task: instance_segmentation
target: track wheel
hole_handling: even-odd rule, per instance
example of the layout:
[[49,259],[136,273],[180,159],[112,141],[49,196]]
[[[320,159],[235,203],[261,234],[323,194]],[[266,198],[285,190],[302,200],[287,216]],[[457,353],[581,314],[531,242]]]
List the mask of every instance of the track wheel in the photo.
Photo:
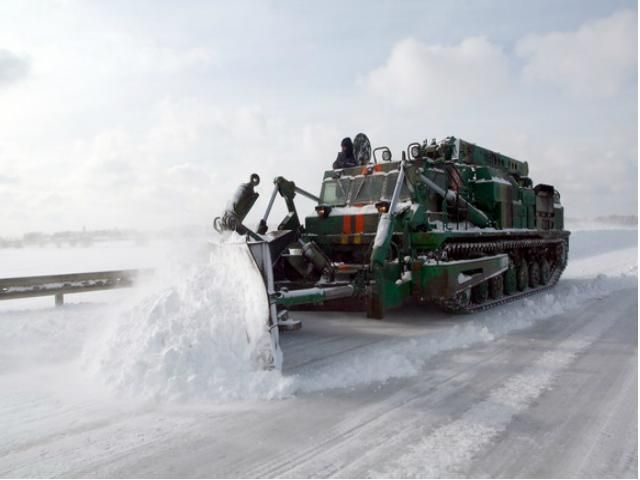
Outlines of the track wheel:
[[493,277],[488,281],[489,285],[489,294],[490,298],[494,299],[498,299],[503,296],[504,286],[503,275],[498,275]]
[[512,264],[507,271],[503,273],[503,277],[504,293],[506,295],[511,295],[516,292],[517,286],[517,271],[516,269]]
[[536,260],[530,263],[528,268],[529,272],[529,285],[531,288],[535,288],[539,286],[540,282],[540,265]]
[[543,259],[540,263],[540,284],[543,285],[547,285],[550,279],[551,275],[551,269],[550,264],[547,259]]
[[529,276],[527,263],[523,260],[519,266],[518,265],[517,272],[517,286],[518,290],[523,291],[526,289],[529,283]]
[[471,293],[471,298],[474,303],[480,305],[486,302],[488,298],[489,294],[489,289],[488,282],[485,281],[476,286],[472,288]]

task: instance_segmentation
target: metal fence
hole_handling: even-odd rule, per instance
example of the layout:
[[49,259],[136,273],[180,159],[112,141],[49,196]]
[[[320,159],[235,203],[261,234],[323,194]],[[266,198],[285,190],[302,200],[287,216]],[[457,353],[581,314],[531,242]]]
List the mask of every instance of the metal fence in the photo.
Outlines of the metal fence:
[[151,274],[152,270],[118,270],[114,271],[90,272],[69,274],[20,277],[0,279],[0,300],[4,300],[44,296],[55,296],[55,306],[64,304],[64,295],[75,293],[131,287],[140,276]]

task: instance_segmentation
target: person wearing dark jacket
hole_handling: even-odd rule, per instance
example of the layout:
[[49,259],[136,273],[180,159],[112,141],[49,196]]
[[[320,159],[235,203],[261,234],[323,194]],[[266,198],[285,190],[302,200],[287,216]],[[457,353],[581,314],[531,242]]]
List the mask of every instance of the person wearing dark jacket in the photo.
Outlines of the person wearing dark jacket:
[[339,152],[336,159],[333,164],[333,169],[339,169],[352,167],[357,166],[357,162],[354,156],[353,149],[353,145],[352,141],[348,136],[342,140],[341,145],[341,152]]

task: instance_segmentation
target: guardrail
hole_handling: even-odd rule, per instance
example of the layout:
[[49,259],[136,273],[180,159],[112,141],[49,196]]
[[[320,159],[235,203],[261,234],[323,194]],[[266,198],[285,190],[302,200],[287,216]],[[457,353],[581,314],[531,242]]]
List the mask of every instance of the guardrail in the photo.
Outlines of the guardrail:
[[146,269],[144,270],[122,270],[53,275],[48,275],[8,278],[0,279],[0,300],[4,300],[54,295],[56,307],[64,304],[64,294],[132,287],[139,276],[151,274],[152,270]]

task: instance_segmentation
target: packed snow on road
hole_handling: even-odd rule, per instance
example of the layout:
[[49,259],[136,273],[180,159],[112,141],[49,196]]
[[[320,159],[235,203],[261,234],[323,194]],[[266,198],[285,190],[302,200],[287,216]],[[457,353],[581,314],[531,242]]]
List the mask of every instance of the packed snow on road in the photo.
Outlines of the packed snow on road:
[[132,289],[66,295],[64,306],[55,308],[51,297],[5,301],[0,304],[0,477],[152,477],[156,476],[257,477],[601,477],[637,477],[637,229],[632,229],[578,230],[571,235],[569,265],[556,288],[477,314],[456,316],[428,307],[409,307],[388,313],[384,320],[372,320],[357,312],[295,312],[304,328],[281,335],[283,370],[260,370],[257,358],[264,347],[267,301],[261,277],[237,245],[227,249],[225,255],[212,255],[204,241],[158,242],[143,246],[119,242],[82,248],[0,249],[0,277],[153,267],[156,274]]

